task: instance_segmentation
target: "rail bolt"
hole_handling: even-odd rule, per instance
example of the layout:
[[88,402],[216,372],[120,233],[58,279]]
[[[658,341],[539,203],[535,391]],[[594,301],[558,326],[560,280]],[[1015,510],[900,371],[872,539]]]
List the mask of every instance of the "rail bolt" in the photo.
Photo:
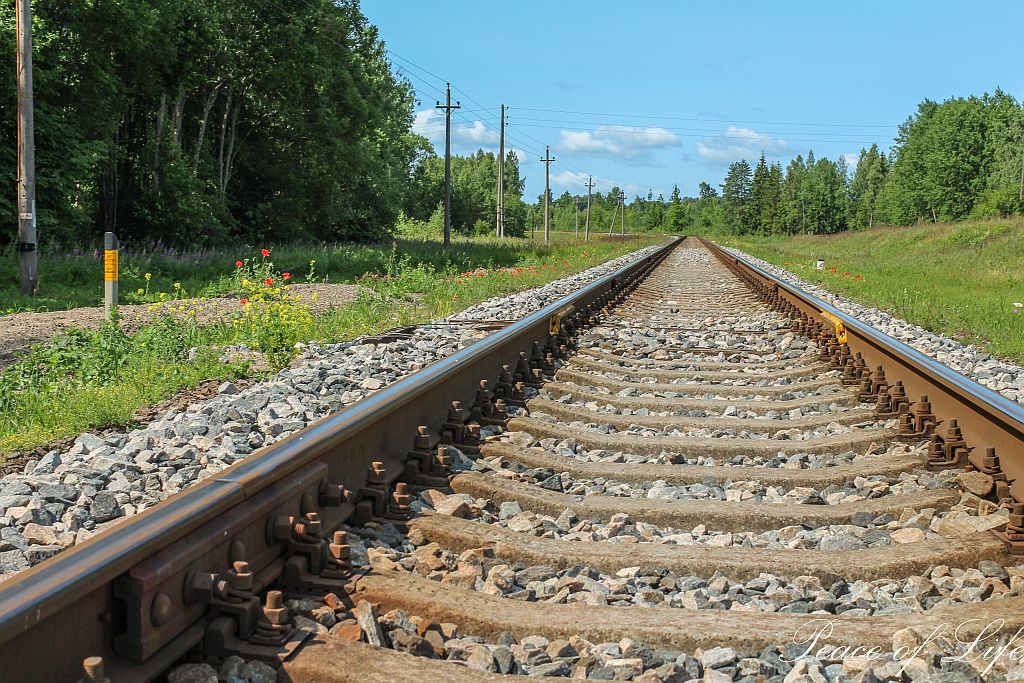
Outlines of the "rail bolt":
[[84,676],[82,680],[85,683],[110,683],[110,679],[105,676],[103,657],[95,656],[84,658],[82,665]]
[[266,603],[263,609],[263,614],[271,624],[279,626],[288,624],[290,616],[288,608],[284,606],[283,599],[283,593],[278,590],[272,590],[267,593]]
[[171,599],[165,594],[161,592],[155,595],[151,605],[150,616],[152,625],[156,627],[160,627],[169,623],[173,615],[173,605]]
[[233,592],[251,592],[253,587],[254,576],[247,561],[235,561],[227,576],[227,581],[230,588]]

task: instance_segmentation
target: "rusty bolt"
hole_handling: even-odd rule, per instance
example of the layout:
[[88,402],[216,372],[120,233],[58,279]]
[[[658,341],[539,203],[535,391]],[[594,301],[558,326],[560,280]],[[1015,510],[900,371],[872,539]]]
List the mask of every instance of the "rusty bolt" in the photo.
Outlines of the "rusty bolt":
[[401,508],[408,508],[411,501],[411,497],[408,492],[408,485],[404,482],[399,482],[396,485],[392,498],[394,504]]
[[109,679],[105,675],[103,658],[98,656],[84,658],[82,665],[86,683],[109,683]]
[[231,589],[236,592],[248,592],[252,590],[254,576],[247,561],[234,561],[231,571],[229,569],[227,581]]
[[415,448],[422,450],[430,447],[430,435],[429,428],[424,425],[420,425],[417,429],[416,443]]
[[381,461],[373,461],[368,469],[366,482],[368,485],[377,484],[383,484],[386,479],[386,469]]
[[265,605],[263,608],[263,614],[271,624],[280,626],[288,623],[290,614],[288,610],[283,603],[283,595],[281,591],[277,590],[268,591]]
[[999,458],[995,451],[995,447],[987,447],[983,462],[983,471],[988,474],[994,474],[1001,473],[1001,467]]
[[343,504],[347,497],[347,493],[343,485],[337,484],[330,484],[325,481],[321,483],[319,494],[320,504],[324,507],[337,507]]
[[270,543],[283,543],[292,540],[292,536],[295,525],[295,517],[286,515],[279,515],[269,519],[267,525],[267,536]]
[[463,409],[460,401],[453,400],[449,412],[448,421],[453,422],[462,422],[465,420],[466,416],[465,410]]
[[224,598],[227,594],[228,586],[227,582],[220,578],[218,574],[205,572],[190,571],[186,575],[184,593],[184,600],[186,604],[210,604],[215,600]]

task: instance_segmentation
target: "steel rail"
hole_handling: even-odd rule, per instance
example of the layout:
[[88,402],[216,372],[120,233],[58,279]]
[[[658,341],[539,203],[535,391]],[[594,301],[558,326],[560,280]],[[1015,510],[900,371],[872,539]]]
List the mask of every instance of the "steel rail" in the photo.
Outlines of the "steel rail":
[[860,353],[871,371],[881,366],[890,385],[902,382],[911,401],[919,404],[926,395],[939,424],[934,431],[941,447],[955,436],[948,431],[954,419],[966,445],[959,451],[960,465],[992,474],[997,480],[1004,479],[1014,504],[1024,500],[1024,407],[989,388],[982,385],[929,356],[859,320],[797,286],[767,272],[753,263],[706,239],[700,240],[726,265],[752,279],[778,301],[789,304],[829,329],[834,340],[838,332],[845,332],[845,342],[851,353]]
[[[384,462],[388,484],[400,479],[420,424],[439,434],[453,398],[471,404],[483,378],[493,382],[504,363],[515,363],[521,353],[549,339],[550,320],[570,307],[582,308],[604,297],[664,258],[680,241],[675,238],[647,257],[630,263],[535,312],[264,449],[73,548],[0,583],[0,653],[4,681],[39,680],[42,671],[58,680],[75,680],[84,656],[103,656],[111,680],[147,680],[160,674],[168,665],[202,640],[203,610],[180,605],[185,569],[227,571],[244,538],[259,589],[280,571],[282,548],[261,548],[267,517],[251,517],[305,507],[325,481],[356,491],[367,481],[367,467],[372,460]],[[334,528],[353,513],[354,505],[335,503],[337,510],[323,510]],[[138,590],[148,600],[159,592],[173,604],[132,605]]]

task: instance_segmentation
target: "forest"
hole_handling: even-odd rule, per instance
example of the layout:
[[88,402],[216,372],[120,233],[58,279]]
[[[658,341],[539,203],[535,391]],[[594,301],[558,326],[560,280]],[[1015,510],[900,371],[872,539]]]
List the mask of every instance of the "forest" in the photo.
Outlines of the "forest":
[[[410,225],[434,233],[443,221],[443,162],[428,140],[411,132],[417,100],[412,85],[391,66],[385,46],[355,0],[251,0],[127,0],[115,2],[33,1],[38,224],[43,246],[92,244],[109,229],[125,240],[195,247],[223,245],[236,241],[373,241]],[[764,158],[735,160],[721,182],[704,181],[687,197],[675,186],[668,197],[651,194],[626,199],[625,215],[614,219],[628,231],[725,232],[740,234],[830,233],[882,224],[910,224],[1002,215],[1024,211],[1024,109],[1014,97],[997,89],[993,94],[922,102],[899,128],[896,138],[861,150],[855,164],[806,152],[783,164]],[[496,218],[497,159],[493,151],[453,157],[452,225],[460,234],[491,234]],[[505,162],[506,232],[518,236],[543,225],[543,197],[524,202],[524,180],[514,151]],[[13,78],[0,94],[0,119],[5,132],[0,161],[8,187],[15,187],[17,98]],[[554,227],[563,230],[575,227],[578,203],[584,227],[587,194],[551,196]],[[591,196],[591,231],[608,232],[618,207],[619,187]],[[7,5],[0,9],[0,61],[9,74],[14,72],[14,9]],[[0,214],[13,241],[16,212],[14,192],[0,193]]]
[[[410,133],[414,97],[410,85],[393,74],[376,28],[368,23],[356,0],[217,0],[127,0],[116,2],[33,0],[33,32],[38,225],[43,245],[93,243],[106,230],[116,231],[123,239],[190,246],[220,245],[235,239],[315,240],[370,239],[388,233],[403,203],[414,163],[426,155],[426,141]],[[0,94],[0,117],[4,130],[0,161],[7,188],[15,187],[17,98],[13,78]],[[13,2],[0,7],[0,69],[15,74],[15,23]],[[14,235],[15,193],[0,193],[0,213]]]

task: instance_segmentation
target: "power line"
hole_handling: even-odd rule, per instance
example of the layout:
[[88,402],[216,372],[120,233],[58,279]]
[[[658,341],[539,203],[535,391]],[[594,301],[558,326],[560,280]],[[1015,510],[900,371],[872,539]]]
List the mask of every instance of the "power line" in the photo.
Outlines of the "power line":
[[[562,128],[567,125],[615,126],[627,128],[641,128],[637,125],[609,122],[593,121],[565,121],[557,119],[551,119],[527,117],[521,117],[519,121],[535,121],[565,124],[561,126],[541,126],[535,123],[523,124],[538,127]],[[825,132],[803,131],[786,131],[760,130],[756,133],[763,134],[790,135],[794,134],[807,135],[834,135],[835,131]],[[667,126],[656,126],[657,129],[669,131],[721,132],[721,128],[710,128]],[[840,133],[846,136],[861,137],[877,139],[877,135],[873,133],[856,133],[844,131]],[[634,131],[611,131],[615,132],[627,132],[648,133],[653,129],[649,127]]]
[[781,125],[837,127],[884,128],[893,128],[894,124],[827,123],[742,120],[714,118],[678,117],[655,115],[613,113],[586,111],[564,110],[524,107],[516,107],[520,110],[545,113],[554,113],[622,118],[638,118],[664,120],[728,123],[737,123],[767,125]]

